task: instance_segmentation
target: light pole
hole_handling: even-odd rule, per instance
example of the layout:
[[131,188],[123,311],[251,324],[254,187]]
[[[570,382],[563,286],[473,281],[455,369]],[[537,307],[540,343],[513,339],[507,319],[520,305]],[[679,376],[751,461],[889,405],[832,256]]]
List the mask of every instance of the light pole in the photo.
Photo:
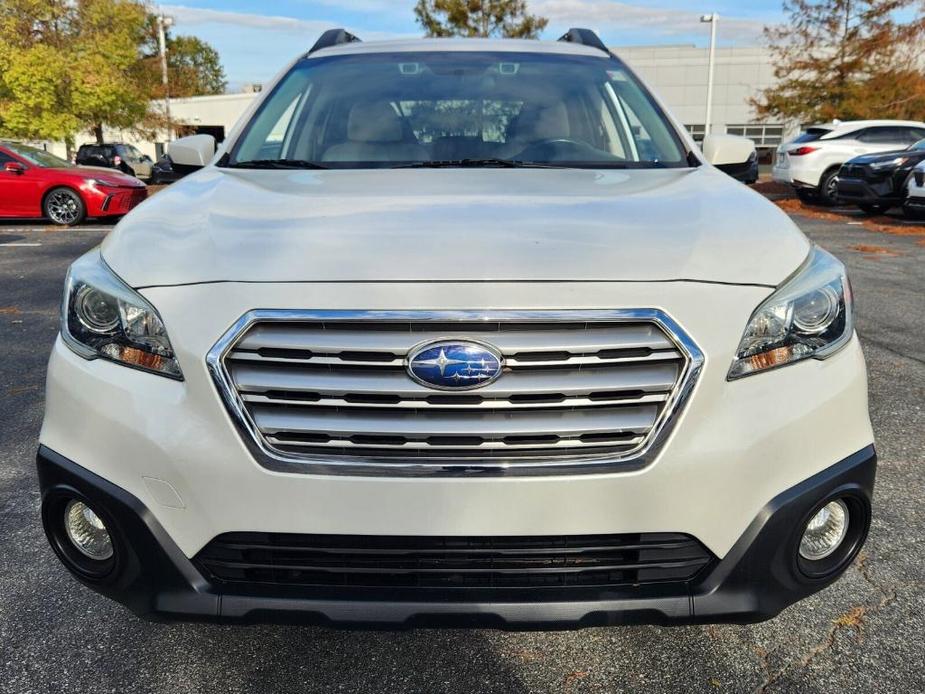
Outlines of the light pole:
[[711,36],[709,54],[706,112],[705,129],[705,134],[710,134],[712,129],[712,112],[715,62],[715,55],[717,27],[719,16],[716,12],[708,15],[703,15],[700,20],[703,23],[709,23],[711,26]]
[[159,48],[162,76],[162,82],[164,89],[165,112],[167,135],[166,139],[169,142],[172,136],[172,126],[170,108],[170,101],[168,68],[166,39],[165,30],[173,25],[173,18],[162,14],[157,14],[157,21]]

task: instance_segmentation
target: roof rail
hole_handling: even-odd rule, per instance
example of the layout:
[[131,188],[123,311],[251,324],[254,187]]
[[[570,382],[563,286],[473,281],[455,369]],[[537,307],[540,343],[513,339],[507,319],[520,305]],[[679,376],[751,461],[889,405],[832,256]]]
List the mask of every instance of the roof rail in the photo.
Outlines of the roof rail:
[[568,42],[583,45],[601,50],[606,53],[610,54],[610,51],[595,32],[589,29],[581,28],[571,28],[557,41]]
[[319,50],[338,45],[347,44],[360,41],[359,38],[342,28],[337,28],[324,31],[308,53],[309,55]]

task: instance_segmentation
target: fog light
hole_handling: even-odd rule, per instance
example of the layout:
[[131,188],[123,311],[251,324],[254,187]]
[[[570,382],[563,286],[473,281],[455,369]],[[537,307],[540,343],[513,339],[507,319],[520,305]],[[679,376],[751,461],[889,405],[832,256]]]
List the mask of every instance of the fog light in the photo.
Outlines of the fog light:
[[803,558],[812,561],[817,561],[828,557],[836,551],[845,539],[847,533],[849,521],[849,514],[847,506],[843,500],[835,500],[826,504],[808,523],[800,543],[799,552]]
[[67,503],[64,512],[64,524],[68,538],[76,549],[88,558],[98,561],[105,561],[113,557],[113,546],[111,538],[102,520],[88,505],[78,500],[72,500]]

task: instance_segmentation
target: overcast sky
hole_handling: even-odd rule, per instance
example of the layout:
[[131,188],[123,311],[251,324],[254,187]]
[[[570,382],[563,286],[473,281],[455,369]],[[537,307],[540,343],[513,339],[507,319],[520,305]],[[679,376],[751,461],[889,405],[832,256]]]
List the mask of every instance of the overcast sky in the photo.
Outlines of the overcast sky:
[[[182,4],[163,4],[162,8],[176,19],[176,33],[195,34],[208,41],[219,51],[232,88],[246,82],[266,82],[292,58],[309,47],[324,29],[342,26],[366,39],[417,36],[422,35],[413,15],[414,0],[275,0],[271,3],[252,0],[183,0]],[[704,0],[704,4],[691,0],[664,0],[625,2],[613,0],[529,0],[530,11],[549,17],[550,23],[544,38],[555,38],[572,25],[596,29],[609,45],[688,44],[706,45],[709,27],[699,23],[700,15],[714,11],[720,13],[719,38],[723,45],[753,45],[759,42],[762,26],[781,20],[781,0]]]

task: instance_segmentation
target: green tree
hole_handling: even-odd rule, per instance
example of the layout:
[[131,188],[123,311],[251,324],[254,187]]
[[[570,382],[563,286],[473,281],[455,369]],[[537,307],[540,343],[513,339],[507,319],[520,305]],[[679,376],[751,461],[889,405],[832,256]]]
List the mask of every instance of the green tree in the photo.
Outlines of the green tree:
[[772,52],[777,82],[751,101],[760,118],[774,117],[803,122],[876,118],[920,119],[925,111],[925,79],[921,66],[922,41],[925,36],[925,20],[918,0],[787,0],[783,6],[790,19],[781,26],[765,28],[765,36]]
[[[208,43],[196,37],[183,35],[175,36],[167,29],[166,40],[170,96],[179,98],[201,95],[211,95],[224,93],[227,83],[218,52]],[[144,57],[141,69],[141,76],[152,99],[164,99],[164,91],[162,82],[157,23],[154,15],[149,15],[146,22],[145,35],[142,51]]]
[[548,24],[548,19],[527,13],[527,0],[419,0],[414,10],[417,21],[424,29],[428,37],[449,37],[453,36],[476,37],[536,38]]
[[0,4],[0,122],[6,134],[19,137],[42,139],[64,139],[71,151],[74,133],[82,129],[93,130],[100,139],[103,125],[130,127],[144,115],[148,106],[147,96],[131,76],[140,56],[139,50],[145,18],[144,5],[133,0],[3,0]]

